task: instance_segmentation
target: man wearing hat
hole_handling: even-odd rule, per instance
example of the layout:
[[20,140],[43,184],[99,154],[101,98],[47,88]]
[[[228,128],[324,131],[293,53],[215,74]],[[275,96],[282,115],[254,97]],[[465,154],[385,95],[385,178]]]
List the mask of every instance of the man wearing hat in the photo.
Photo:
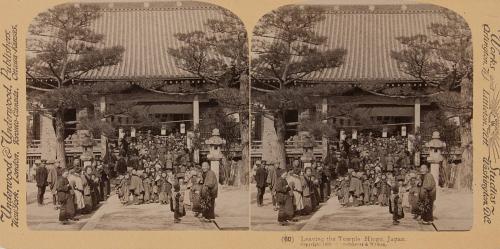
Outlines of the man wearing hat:
[[47,182],[52,194],[52,202],[54,206],[55,209],[58,209],[56,184],[59,176],[60,176],[60,172],[59,161],[49,160],[47,162],[48,173]]
[[37,167],[36,169],[35,180],[38,188],[37,199],[39,205],[43,205],[43,201],[46,187],[48,184],[47,182],[48,172],[43,162],[38,163],[36,162]]
[[267,171],[264,166],[262,166],[260,161],[256,161],[256,169],[255,178],[257,190],[257,204],[259,207],[263,205],[263,198],[265,191],[267,181]]

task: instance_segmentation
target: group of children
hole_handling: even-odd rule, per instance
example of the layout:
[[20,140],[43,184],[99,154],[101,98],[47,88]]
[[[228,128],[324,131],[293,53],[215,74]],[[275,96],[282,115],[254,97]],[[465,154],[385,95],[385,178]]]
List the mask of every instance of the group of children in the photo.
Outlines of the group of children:
[[422,177],[419,171],[414,168],[408,148],[408,143],[407,139],[400,137],[383,138],[364,137],[362,136],[354,142],[344,145],[344,149],[342,154],[347,163],[344,172],[338,172],[334,185],[338,199],[342,207],[358,206],[365,205],[373,205],[388,206],[390,211],[393,215],[393,224],[399,224],[399,219],[403,218],[405,209],[411,212],[416,220],[419,215],[419,204],[418,199]]
[[186,207],[191,209],[196,218],[202,211],[202,191],[203,181],[202,172],[194,168],[190,169],[187,173],[180,177],[176,175],[170,170],[155,170],[155,168],[147,168],[143,171],[133,169],[128,173],[118,176],[118,181],[116,191],[121,201],[125,205],[133,204],[138,205],[152,203],[158,203],[162,205],[170,205],[171,212],[174,212],[174,222],[179,223],[182,217],[186,215]]
[[338,177],[334,184],[338,199],[342,207],[346,207],[368,205],[372,205],[389,206],[390,212],[394,214],[395,211],[398,215],[393,217],[394,223],[399,224],[398,220],[404,217],[403,209],[410,210],[414,217],[418,219],[418,198],[421,182],[420,176],[416,171],[412,170],[408,171],[404,170],[397,171],[397,173],[389,172],[384,173],[379,171],[374,172],[356,172],[350,170],[349,174]]

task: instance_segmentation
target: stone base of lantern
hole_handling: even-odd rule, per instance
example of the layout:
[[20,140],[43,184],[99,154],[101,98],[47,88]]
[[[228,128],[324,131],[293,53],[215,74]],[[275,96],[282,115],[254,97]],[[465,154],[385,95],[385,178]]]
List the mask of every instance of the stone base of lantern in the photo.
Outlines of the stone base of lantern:
[[[430,172],[433,176],[436,184],[436,188],[439,188],[439,172],[440,164],[438,163],[430,163],[430,169],[429,167]],[[436,199],[439,197],[437,196],[439,191],[436,191]]]
[[220,178],[219,180],[220,174],[219,176],[220,168],[220,161],[218,160],[211,160],[210,163],[210,167],[211,169],[215,174],[216,175],[218,184],[220,185]]

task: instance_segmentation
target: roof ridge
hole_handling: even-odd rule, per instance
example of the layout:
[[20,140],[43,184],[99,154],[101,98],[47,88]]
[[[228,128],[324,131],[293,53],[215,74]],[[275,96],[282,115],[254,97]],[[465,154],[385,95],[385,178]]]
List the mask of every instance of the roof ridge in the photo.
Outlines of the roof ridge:
[[109,12],[132,11],[166,11],[189,10],[218,10],[223,8],[220,6],[208,3],[193,1],[171,1],[167,2],[149,1],[145,1],[141,2],[111,2],[77,3],[74,4],[78,5],[96,5],[100,7],[99,12]]
[[146,7],[138,8],[119,8],[113,7],[115,8],[103,8],[98,11],[102,12],[110,12],[131,11],[167,11],[188,10],[220,10],[221,8],[217,6],[184,6],[186,7],[183,6],[179,7],[154,7],[144,8]]
[[327,5],[310,5],[313,6],[323,8],[326,14],[406,14],[429,13],[440,13],[446,10],[446,8],[437,5],[429,4],[384,4],[380,5],[374,4],[364,4],[342,5],[329,4]]

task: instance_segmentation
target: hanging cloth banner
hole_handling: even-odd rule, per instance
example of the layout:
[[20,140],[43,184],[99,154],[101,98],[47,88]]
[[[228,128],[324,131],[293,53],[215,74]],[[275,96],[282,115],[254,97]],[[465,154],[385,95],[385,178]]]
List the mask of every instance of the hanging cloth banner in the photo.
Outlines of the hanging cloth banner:
[[136,128],[135,127],[131,127],[131,137],[136,137]]
[[180,132],[181,134],[185,134],[186,133],[185,124],[186,123],[181,123],[180,126]]
[[340,141],[344,141],[346,138],[346,134],[344,130],[341,130],[340,133]]
[[125,135],[124,132],[123,128],[119,128],[119,139],[122,139],[124,136]]

